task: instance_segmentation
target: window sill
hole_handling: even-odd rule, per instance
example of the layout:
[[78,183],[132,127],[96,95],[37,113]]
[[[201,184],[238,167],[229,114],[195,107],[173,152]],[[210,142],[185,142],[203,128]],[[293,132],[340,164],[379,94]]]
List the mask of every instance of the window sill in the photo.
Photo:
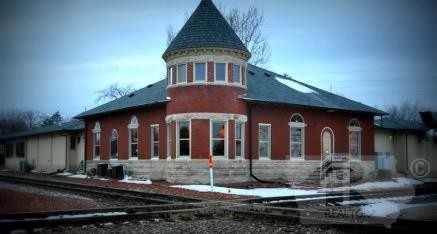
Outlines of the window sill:
[[300,157],[292,156],[290,156],[290,160],[293,161],[304,161],[305,159],[305,155],[301,155]]
[[150,160],[158,161],[159,159],[159,157],[152,157]]
[[269,161],[272,159],[270,158],[264,158],[266,157],[260,158],[259,156],[258,160],[261,161]]
[[131,161],[138,161],[138,157],[132,157],[128,159]]
[[118,161],[118,159],[109,159],[109,161]]
[[179,161],[189,161],[192,159],[188,156],[183,156],[185,157],[178,157],[174,160]]
[[96,157],[96,158],[91,159],[94,161],[100,161],[100,157]]

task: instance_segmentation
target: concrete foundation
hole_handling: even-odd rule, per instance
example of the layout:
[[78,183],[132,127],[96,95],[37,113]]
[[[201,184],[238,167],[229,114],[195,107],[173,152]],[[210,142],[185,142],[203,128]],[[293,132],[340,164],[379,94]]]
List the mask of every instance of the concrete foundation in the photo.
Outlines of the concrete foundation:
[[[92,168],[96,168],[97,163],[108,163],[114,166],[123,164],[129,176],[139,177],[154,180],[164,180],[171,183],[184,184],[209,184],[209,176],[208,161],[201,159],[192,159],[190,160],[125,160],[109,161],[105,160],[95,161],[87,161],[87,171]],[[312,181],[319,179],[319,165],[320,161],[314,160],[285,161],[283,160],[253,160],[253,174],[260,179],[265,180],[297,183],[309,180]],[[223,184],[253,181],[254,179],[250,177],[249,164],[249,160],[216,160],[214,163],[214,180],[215,184]],[[374,174],[374,161],[351,161],[352,171],[350,177],[355,180],[373,178]]]

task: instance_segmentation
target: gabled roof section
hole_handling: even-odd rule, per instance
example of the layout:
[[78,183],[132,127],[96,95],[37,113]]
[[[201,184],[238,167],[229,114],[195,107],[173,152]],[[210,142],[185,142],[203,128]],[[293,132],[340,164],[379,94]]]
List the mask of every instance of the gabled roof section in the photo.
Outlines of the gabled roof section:
[[57,132],[68,131],[77,131],[82,130],[86,127],[85,126],[84,122],[80,120],[72,120],[72,121],[64,123],[60,125],[54,125],[48,126],[32,129],[26,131],[8,134],[6,135],[0,136],[0,140],[4,140],[23,137],[30,136],[39,135]]
[[81,119],[86,117],[93,116],[105,113],[123,110],[139,107],[167,102],[166,95],[166,81],[165,79],[152,84],[151,84],[143,88],[132,93],[109,102],[84,112],[73,118]]
[[418,122],[405,120],[389,118],[382,118],[382,122],[380,118],[380,120],[375,120],[374,124],[377,127],[385,129],[400,130],[414,130],[425,131],[429,129],[427,126],[422,123]]
[[371,113],[377,115],[385,115],[386,113],[377,109],[323,90],[317,88],[292,79],[258,67],[250,64],[248,64],[247,85],[248,86],[247,95],[243,97],[244,100],[254,102],[261,102],[266,103],[292,105],[317,108],[335,110],[340,110]]
[[202,0],[197,8],[170,44],[164,53],[163,57],[168,53],[184,49],[201,48],[222,48],[239,50],[250,54],[248,50],[219,11],[211,0]]

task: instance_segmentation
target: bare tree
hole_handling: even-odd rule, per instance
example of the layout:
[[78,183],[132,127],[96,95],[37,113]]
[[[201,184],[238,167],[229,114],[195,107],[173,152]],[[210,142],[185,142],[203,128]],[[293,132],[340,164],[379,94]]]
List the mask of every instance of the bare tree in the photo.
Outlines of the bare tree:
[[406,120],[418,122],[421,122],[421,120],[419,112],[424,110],[422,109],[424,109],[420,104],[418,101],[412,102],[406,100],[404,101],[398,105],[394,104],[386,107],[386,111],[389,115],[389,118]]
[[[264,19],[263,13],[259,11],[257,7],[251,7],[246,11],[242,11],[236,8],[234,8],[228,11],[223,7],[219,5],[219,9],[222,13],[222,14],[243,43],[248,49],[251,52],[252,56],[248,63],[255,65],[265,65],[269,61],[271,53],[270,46],[266,38],[263,36],[261,27]],[[167,44],[168,46],[178,33],[174,31],[172,26],[167,26]],[[187,17],[185,21],[189,20]]]
[[97,103],[107,100],[113,100],[121,97],[133,92],[135,90],[132,84],[130,84],[124,87],[119,86],[118,83],[116,83],[110,85],[106,88],[100,90],[96,92],[99,95],[95,101]]
[[45,116],[45,115],[37,111],[33,111],[29,110],[25,111],[19,110],[13,110],[7,109],[9,110],[0,110],[0,135],[6,134],[23,131],[41,126],[41,124]]

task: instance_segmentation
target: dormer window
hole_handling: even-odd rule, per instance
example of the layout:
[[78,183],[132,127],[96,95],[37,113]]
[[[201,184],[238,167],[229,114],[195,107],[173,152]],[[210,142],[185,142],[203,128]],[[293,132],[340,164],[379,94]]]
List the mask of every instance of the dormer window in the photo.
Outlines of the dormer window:
[[226,64],[224,63],[216,63],[215,66],[215,81],[225,82],[226,80]]
[[194,78],[195,82],[205,82],[206,80],[206,63],[195,63],[195,71]]
[[177,68],[177,82],[180,83],[186,83],[187,79],[187,73],[186,64],[179,64]]

